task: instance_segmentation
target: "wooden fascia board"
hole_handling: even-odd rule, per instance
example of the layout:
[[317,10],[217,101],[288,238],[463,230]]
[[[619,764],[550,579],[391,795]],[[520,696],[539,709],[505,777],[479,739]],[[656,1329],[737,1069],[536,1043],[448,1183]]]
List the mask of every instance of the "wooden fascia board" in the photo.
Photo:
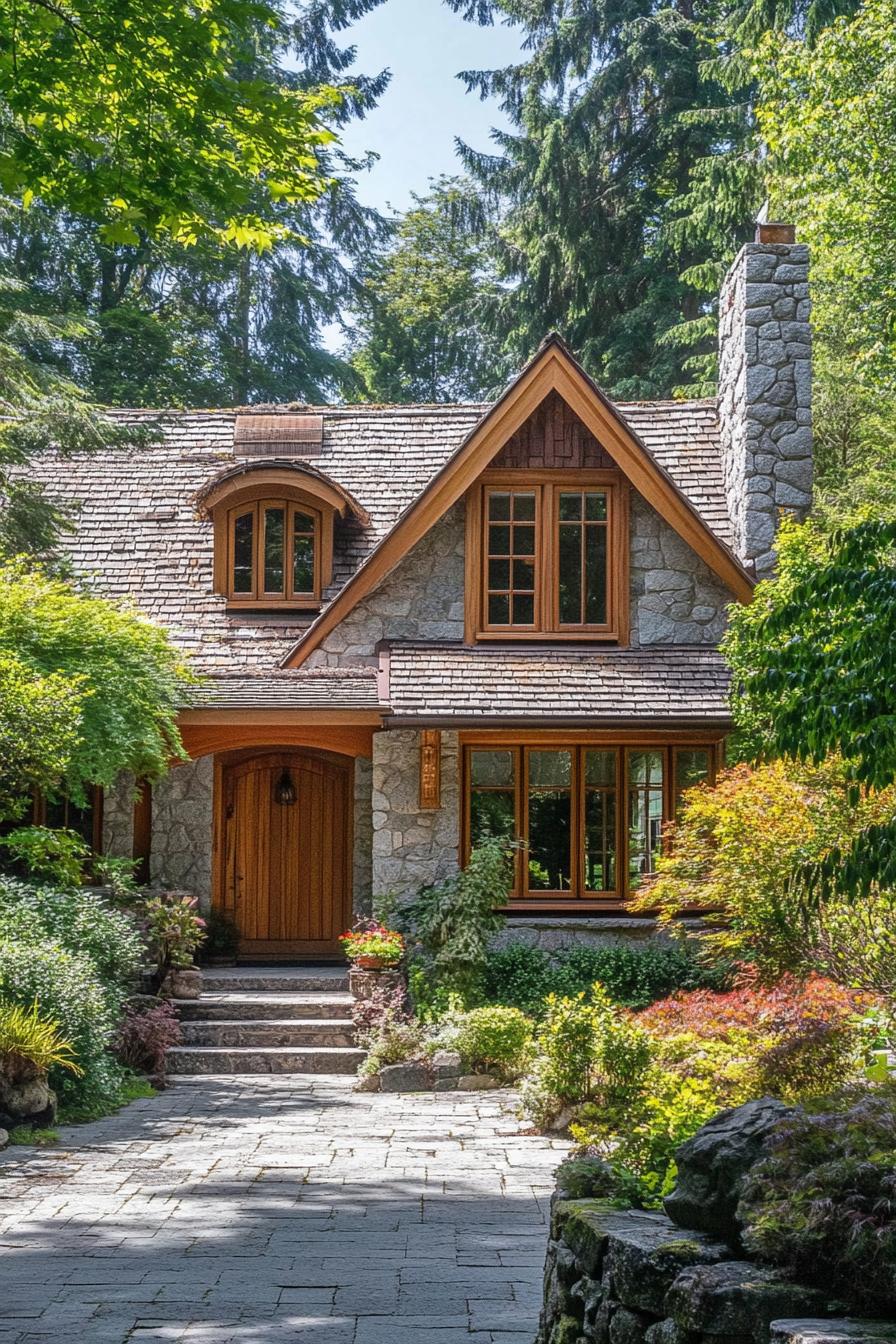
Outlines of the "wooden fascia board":
[[347,584],[281,662],[283,668],[298,668],[365,595],[373,590],[486,469],[502,446],[524,423],[550,391],[556,390],[596,436],[603,439],[621,471],[729,588],[738,600],[745,603],[752,598],[753,584],[743,567],[716,537],[611,404],[558,343],[550,343],[486,415],[416,500],[412,503]]
[[371,709],[285,708],[209,708],[182,711],[178,716],[178,727],[241,724],[300,726],[305,724],[324,725],[364,725],[378,727],[382,725],[383,711]]
[[752,599],[754,583],[737,559],[712,532],[680,490],[619,414],[580,373],[567,365],[561,365],[558,370],[557,391],[597,438],[602,441],[630,482],[719,577],[739,601],[746,603]]

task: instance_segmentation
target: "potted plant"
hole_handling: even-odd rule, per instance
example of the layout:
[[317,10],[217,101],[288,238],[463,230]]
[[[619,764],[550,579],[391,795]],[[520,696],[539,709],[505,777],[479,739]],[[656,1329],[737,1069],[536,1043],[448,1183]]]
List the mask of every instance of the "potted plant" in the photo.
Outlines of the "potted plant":
[[194,963],[194,955],[205,938],[205,921],[197,914],[198,900],[190,894],[181,892],[162,892],[148,897],[143,903],[143,917],[148,942],[156,961],[155,979],[159,992],[168,997],[193,999],[198,998],[201,991],[201,973]]
[[356,927],[341,936],[340,941],[348,959],[353,965],[361,969],[376,970],[391,968],[397,965],[404,953],[404,940],[401,934],[373,920],[359,921]]

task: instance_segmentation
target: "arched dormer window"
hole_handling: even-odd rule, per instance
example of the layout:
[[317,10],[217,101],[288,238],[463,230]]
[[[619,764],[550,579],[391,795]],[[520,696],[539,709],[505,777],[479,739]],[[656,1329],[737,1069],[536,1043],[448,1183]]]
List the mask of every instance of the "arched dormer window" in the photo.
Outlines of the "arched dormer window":
[[229,609],[279,607],[314,609],[320,606],[322,594],[332,577],[334,517],[350,511],[364,523],[367,515],[345,490],[315,469],[305,464],[255,462],[232,468],[217,478],[196,500],[201,513],[214,521],[215,589],[227,598]]

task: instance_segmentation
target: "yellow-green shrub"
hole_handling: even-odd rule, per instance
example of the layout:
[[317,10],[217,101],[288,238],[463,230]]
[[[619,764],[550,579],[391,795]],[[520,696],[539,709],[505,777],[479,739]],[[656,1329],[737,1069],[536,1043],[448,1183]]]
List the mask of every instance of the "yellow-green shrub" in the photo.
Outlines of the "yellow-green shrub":
[[77,1075],[83,1073],[76,1061],[72,1044],[64,1038],[58,1021],[42,1017],[36,1000],[28,1010],[15,1003],[0,1002],[0,1074],[9,1082],[14,1083],[23,1080],[37,1072],[47,1073],[52,1066],[63,1068]]

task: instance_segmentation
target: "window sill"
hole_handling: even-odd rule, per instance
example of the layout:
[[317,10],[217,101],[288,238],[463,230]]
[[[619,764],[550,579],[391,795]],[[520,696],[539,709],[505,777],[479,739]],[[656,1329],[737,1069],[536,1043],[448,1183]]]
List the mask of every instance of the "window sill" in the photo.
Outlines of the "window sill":
[[523,641],[542,644],[567,643],[589,644],[594,643],[622,643],[619,631],[592,631],[588,630],[563,632],[536,630],[517,630],[509,628],[505,630],[480,630],[474,632],[474,641],[479,642],[516,642]]
[[226,611],[233,614],[262,612],[273,613],[292,612],[315,613],[320,611],[322,603],[316,599],[288,601],[272,599],[256,599],[238,600],[228,599],[225,606]]

